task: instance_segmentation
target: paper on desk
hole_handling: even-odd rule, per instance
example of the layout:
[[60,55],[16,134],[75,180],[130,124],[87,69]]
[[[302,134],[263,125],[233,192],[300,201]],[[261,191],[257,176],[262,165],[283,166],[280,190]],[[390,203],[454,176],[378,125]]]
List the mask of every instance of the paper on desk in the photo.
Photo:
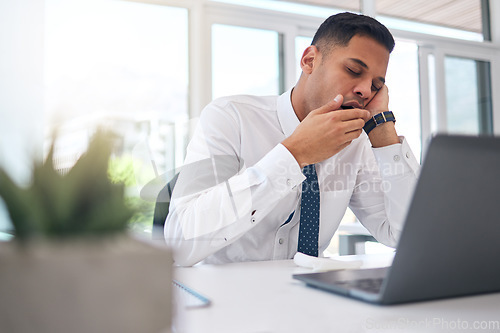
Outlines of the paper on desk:
[[349,269],[358,268],[362,266],[362,261],[358,260],[354,261],[347,261],[339,260],[328,258],[320,258],[312,256],[297,252],[293,259],[295,264],[301,267],[311,268],[314,272],[334,270]]

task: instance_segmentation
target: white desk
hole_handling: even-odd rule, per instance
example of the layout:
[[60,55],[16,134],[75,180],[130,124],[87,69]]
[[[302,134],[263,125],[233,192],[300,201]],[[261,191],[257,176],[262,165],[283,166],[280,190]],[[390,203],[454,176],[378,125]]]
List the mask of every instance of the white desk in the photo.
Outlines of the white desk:
[[[472,325],[490,325],[494,328],[474,331],[495,332],[500,331],[500,293],[478,296],[408,304],[395,306],[380,306],[368,304],[308,287],[292,278],[292,274],[309,272],[311,270],[298,267],[291,261],[270,261],[263,262],[238,263],[222,265],[205,265],[188,268],[175,268],[175,278],[210,298],[213,303],[207,308],[176,309],[174,332],[182,333],[201,332],[233,333],[240,332],[256,333],[277,332],[323,333],[332,332],[451,332],[453,327],[460,332],[472,331]],[[386,266],[392,258],[385,255],[351,256],[363,259],[366,267]],[[464,329],[467,324],[470,330]]]

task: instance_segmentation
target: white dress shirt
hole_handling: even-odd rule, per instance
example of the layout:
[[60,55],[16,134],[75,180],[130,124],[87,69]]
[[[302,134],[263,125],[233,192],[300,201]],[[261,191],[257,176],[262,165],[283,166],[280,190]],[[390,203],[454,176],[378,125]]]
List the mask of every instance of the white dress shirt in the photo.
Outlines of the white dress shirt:
[[[282,95],[261,97],[242,95],[216,99],[202,111],[198,126],[188,147],[186,161],[175,187],[164,231],[167,243],[173,248],[175,261],[180,265],[192,265],[201,261],[208,263],[220,263],[256,260],[291,259],[297,251],[300,211],[301,183],[305,178],[296,160],[281,142],[293,133],[299,122],[291,104],[291,90]],[[350,207],[360,221],[378,241],[389,246],[396,246],[417,177],[419,165],[404,138],[400,137],[401,144],[373,149],[365,132],[343,150],[330,158],[316,164],[320,193],[320,221],[319,254],[327,248],[347,208]],[[294,210],[294,216],[289,223],[283,224]]]

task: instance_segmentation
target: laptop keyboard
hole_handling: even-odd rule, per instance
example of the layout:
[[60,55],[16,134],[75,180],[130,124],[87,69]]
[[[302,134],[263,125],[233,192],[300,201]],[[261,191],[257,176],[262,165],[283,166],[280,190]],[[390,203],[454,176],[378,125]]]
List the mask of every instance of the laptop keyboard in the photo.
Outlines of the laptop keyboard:
[[382,278],[373,278],[369,279],[364,279],[345,281],[340,281],[335,283],[343,286],[347,288],[358,289],[368,292],[373,293],[379,293],[384,279]]

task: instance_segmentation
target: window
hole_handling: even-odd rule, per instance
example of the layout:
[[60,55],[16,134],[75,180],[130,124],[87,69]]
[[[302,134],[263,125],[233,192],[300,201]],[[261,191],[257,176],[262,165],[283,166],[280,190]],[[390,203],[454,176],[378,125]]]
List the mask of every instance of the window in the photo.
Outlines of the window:
[[421,125],[419,76],[418,47],[416,43],[399,40],[396,40],[396,45],[391,55],[386,77],[386,83],[389,89],[389,108],[394,111],[396,118],[396,129],[399,134],[405,136],[417,159],[421,156]]
[[221,2],[237,4],[246,6],[271,10],[278,12],[298,14],[326,18],[333,14],[345,11],[351,11],[360,12],[360,0],[327,0],[299,1],[292,0],[288,1],[258,0],[254,0],[250,1],[246,0],[210,0],[216,2]]
[[446,114],[448,132],[459,134],[493,134],[490,77],[489,79],[490,66],[489,62],[449,56],[445,58]]
[[[152,206],[155,195],[139,195],[144,186],[154,178],[175,168],[177,159],[182,161],[187,140],[188,98],[188,9],[125,1],[101,0],[46,0],[45,35],[45,105],[48,129],[57,129],[56,166],[63,171],[71,167],[81,153],[86,150],[89,138],[97,127],[109,128],[121,138],[114,152],[115,157],[112,166],[121,173],[120,178],[127,177],[129,199],[135,205],[145,209],[146,216],[137,219],[149,226],[152,221]],[[145,203],[142,199],[151,201]]]
[[304,50],[310,45],[312,41],[312,37],[308,37],[300,36],[295,38],[295,44],[296,74],[296,80],[298,80],[301,74],[302,70],[300,66],[300,61],[302,57]]
[[280,93],[280,81],[279,34],[275,31],[218,24],[213,24],[212,29],[212,98],[238,94],[273,95]]

